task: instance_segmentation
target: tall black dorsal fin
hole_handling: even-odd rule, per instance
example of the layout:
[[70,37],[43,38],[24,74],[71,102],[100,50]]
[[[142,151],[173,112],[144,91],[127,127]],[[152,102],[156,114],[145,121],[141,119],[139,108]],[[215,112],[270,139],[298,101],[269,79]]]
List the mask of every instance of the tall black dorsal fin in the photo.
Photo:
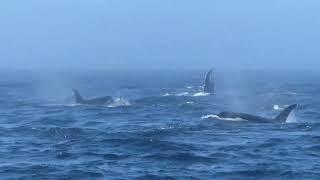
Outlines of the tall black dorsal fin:
[[78,90],[74,89],[73,88],[73,92],[75,97],[76,103],[80,103],[84,100],[83,99]]
[[214,92],[214,85],[213,74],[213,70],[211,69],[206,75],[205,80],[204,91],[205,93],[209,93],[213,94]]
[[275,119],[277,121],[282,122],[286,122],[287,119],[289,115],[292,111],[293,110],[297,107],[297,104],[292,104],[294,105],[291,105],[284,109]]

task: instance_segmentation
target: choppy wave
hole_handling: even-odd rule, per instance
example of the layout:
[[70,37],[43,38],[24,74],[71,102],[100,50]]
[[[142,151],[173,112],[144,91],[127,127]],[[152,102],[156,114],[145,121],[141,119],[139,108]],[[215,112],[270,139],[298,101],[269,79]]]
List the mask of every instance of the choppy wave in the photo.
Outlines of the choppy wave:
[[[111,108],[123,106],[131,106],[131,103],[126,99],[122,97],[120,98],[115,98],[113,102],[109,104],[104,105],[108,107]],[[91,106],[89,105],[79,103],[75,103],[73,102],[71,103],[53,103],[45,104],[45,106],[50,107],[59,107],[64,106],[68,107],[85,106]]]
[[[262,179],[318,179],[320,172],[318,159],[320,139],[320,102],[320,92],[315,80],[303,82],[295,82],[285,79],[269,78],[270,73],[262,78],[250,76],[245,82],[232,79],[230,87],[217,86],[220,93],[211,97],[201,91],[198,81],[193,83],[189,81],[189,77],[177,80],[178,84],[170,83],[170,87],[160,88],[168,83],[160,84],[163,77],[156,79],[145,76],[142,84],[126,77],[112,81],[112,86],[100,82],[110,76],[102,74],[83,80],[84,74],[78,81],[74,77],[70,81],[87,89],[88,94],[97,94],[95,86],[112,92],[106,94],[123,95],[127,98],[118,98],[111,107],[83,105],[69,103],[64,96],[69,96],[69,87],[66,94],[53,92],[52,97],[63,96],[46,100],[46,92],[37,89],[37,82],[7,87],[6,83],[0,84],[4,90],[0,92],[0,160],[0,171],[2,179]],[[227,110],[273,117],[290,103],[304,104],[291,113],[286,124],[274,123],[259,124],[255,123],[239,123],[245,120],[219,117],[215,113]],[[288,92],[288,88],[292,92],[300,92],[296,95],[288,95],[280,92]],[[8,96],[7,90],[12,90],[16,94]],[[126,84],[125,91],[116,88]],[[269,86],[259,86],[262,81]],[[143,85],[146,80],[151,82],[147,85]],[[275,92],[266,95],[265,92]],[[188,82],[184,86],[181,82]],[[37,96],[37,91],[42,94]]]

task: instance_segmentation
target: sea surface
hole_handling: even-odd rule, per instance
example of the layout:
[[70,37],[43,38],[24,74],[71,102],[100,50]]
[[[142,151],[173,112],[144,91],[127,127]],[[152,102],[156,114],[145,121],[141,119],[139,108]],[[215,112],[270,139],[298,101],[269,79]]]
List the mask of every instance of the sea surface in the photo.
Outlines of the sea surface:
[[[320,72],[302,71],[258,70],[235,70],[215,71],[216,92],[212,97],[202,92],[205,70],[82,70],[43,70],[39,71],[5,70],[0,73],[0,179],[152,179],[291,179],[319,179],[320,175]],[[291,114],[286,123],[252,123],[235,119],[217,119],[215,115],[222,111],[244,112],[272,118],[276,116],[286,106],[296,103],[300,106]],[[89,98],[109,95],[116,99],[114,103],[101,106],[75,104],[71,91],[72,87],[78,89],[85,98]]]

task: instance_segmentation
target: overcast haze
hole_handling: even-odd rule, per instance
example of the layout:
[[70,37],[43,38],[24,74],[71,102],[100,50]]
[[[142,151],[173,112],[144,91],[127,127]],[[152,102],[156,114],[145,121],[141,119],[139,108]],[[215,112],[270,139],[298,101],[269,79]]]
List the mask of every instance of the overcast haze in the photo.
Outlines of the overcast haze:
[[178,67],[187,68],[205,68],[209,67],[224,68],[230,67],[235,68],[317,68],[320,64],[319,46],[320,42],[320,2],[315,0],[302,1],[296,0],[238,1],[240,0],[226,1],[203,0],[199,1],[175,0],[115,0],[111,1],[105,0],[8,0],[0,2],[0,67],[9,68],[61,67],[120,68],[174,68]]

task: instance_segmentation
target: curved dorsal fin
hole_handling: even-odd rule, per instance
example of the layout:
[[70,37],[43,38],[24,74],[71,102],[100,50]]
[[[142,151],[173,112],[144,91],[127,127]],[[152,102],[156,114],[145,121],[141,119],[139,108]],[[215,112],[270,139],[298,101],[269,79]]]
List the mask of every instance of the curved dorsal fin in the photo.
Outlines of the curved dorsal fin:
[[285,122],[287,119],[292,110],[296,108],[297,106],[297,104],[292,104],[294,105],[291,105],[284,109],[275,119],[277,121],[281,122]]

